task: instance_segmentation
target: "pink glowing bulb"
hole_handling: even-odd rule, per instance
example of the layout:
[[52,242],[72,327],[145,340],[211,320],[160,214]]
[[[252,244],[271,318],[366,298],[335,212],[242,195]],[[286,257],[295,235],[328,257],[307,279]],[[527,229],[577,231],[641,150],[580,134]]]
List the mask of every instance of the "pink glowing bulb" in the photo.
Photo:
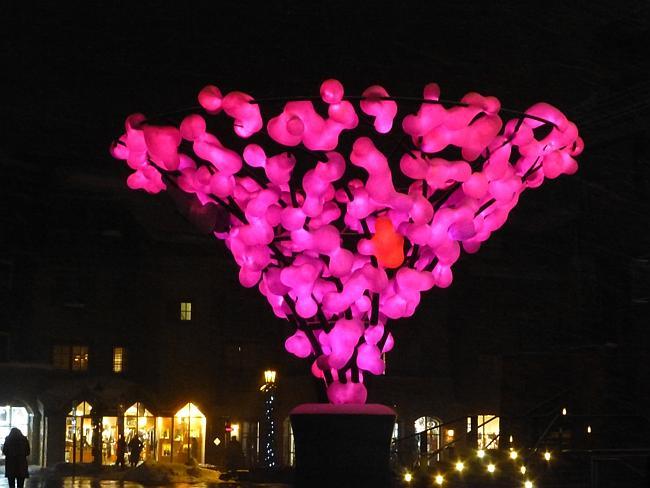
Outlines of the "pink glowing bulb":
[[208,113],[212,114],[216,114],[221,110],[222,106],[222,102],[223,98],[220,90],[216,86],[210,85],[206,85],[200,92],[198,96],[198,100],[200,104]]
[[365,98],[361,101],[360,105],[363,112],[375,118],[374,125],[376,130],[380,133],[386,133],[390,131],[392,127],[393,121],[397,113],[397,105],[395,101],[383,99],[388,97],[388,92],[381,86],[374,85],[366,89],[362,95]]
[[180,133],[183,138],[189,141],[193,141],[199,139],[205,134],[206,130],[206,124],[205,119],[201,116],[197,114],[193,114],[184,118],[181,124],[180,129]]
[[178,152],[178,146],[180,145],[181,135],[179,129],[172,127],[157,127],[146,125],[143,130],[146,145],[151,158],[156,163],[161,165],[167,170],[171,171],[176,170],[180,162],[180,158]]
[[337,80],[333,79],[328,79],[322,83],[320,89],[320,93],[321,97],[325,103],[332,104],[337,104],[341,101],[343,97],[344,91],[343,85]]
[[222,99],[222,107],[226,114],[234,118],[234,132],[239,136],[243,138],[247,138],[260,130],[263,124],[258,105],[249,103],[252,99],[251,96],[241,92],[230,92]]

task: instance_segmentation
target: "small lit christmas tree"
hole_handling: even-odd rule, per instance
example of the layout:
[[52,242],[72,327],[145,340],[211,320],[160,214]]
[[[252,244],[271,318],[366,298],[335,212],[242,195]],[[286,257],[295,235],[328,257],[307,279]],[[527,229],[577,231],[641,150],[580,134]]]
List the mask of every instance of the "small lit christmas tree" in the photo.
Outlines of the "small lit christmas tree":
[[264,421],[262,428],[263,462],[263,466],[267,468],[273,468],[277,466],[276,445],[275,438],[276,432],[275,423],[276,375],[276,371],[267,370],[264,375],[265,377],[265,382],[261,389],[264,395]]

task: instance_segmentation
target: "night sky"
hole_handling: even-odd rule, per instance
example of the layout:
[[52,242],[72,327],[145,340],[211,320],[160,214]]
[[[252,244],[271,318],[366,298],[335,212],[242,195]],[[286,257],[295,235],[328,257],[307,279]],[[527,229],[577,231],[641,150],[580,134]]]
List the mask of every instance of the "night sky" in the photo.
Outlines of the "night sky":
[[[35,184],[48,193],[54,172],[79,171],[122,183],[128,173],[123,164],[112,159],[107,151],[112,139],[120,135],[124,118],[134,111],[152,115],[193,105],[200,87],[213,82],[223,91],[240,90],[259,96],[316,94],[322,79],[340,78],[349,94],[357,94],[371,84],[382,84],[392,95],[419,96],[426,82],[439,82],[443,98],[458,99],[469,90],[499,97],[504,107],[522,109],[540,100],[557,106],[577,125],[586,143],[578,174],[546,183],[539,191],[527,192],[497,241],[509,247],[497,255],[513,259],[503,263],[504,274],[525,273],[529,261],[549,270],[567,263],[566,254],[588,258],[589,267],[579,267],[582,286],[599,290],[595,299],[604,303],[597,315],[586,321],[582,344],[616,342],[627,323],[641,324],[647,318],[648,280],[648,111],[650,99],[647,44],[650,7],[646,1],[538,2],[535,8],[521,8],[521,2],[395,2],[389,8],[378,2],[108,2],[100,7],[89,2],[72,5],[61,2],[4,2],[0,9],[2,20],[2,104],[3,134],[0,144],[0,165],[6,166],[6,158],[40,168]],[[476,260],[490,259],[489,244],[485,255],[467,256],[458,264],[457,283]],[[5,168],[2,189],[12,186],[12,170]],[[11,213],[16,202],[3,198],[2,213]],[[135,201],[146,208],[151,197],[140,195]],[[522,298],[536,299],[535,290],[522,290]],[[420,320],[432,313],[419,311]]]

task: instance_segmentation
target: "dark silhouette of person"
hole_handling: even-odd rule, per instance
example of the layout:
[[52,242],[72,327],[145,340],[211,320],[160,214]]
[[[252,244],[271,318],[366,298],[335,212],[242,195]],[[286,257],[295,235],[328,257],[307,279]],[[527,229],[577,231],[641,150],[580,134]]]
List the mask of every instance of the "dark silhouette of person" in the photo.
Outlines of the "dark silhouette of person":
[[190,455],[192,459],[196,460],[198,455],[198,441],[196,437],[191,437],[190,440],[190,446],[191,450]]
[[125,465],[125,457],[127,446],[126,442],[124,438],[123,434],[119,434],[116,447],[116,465],[123,469],[124,469]]
[[129,461],[131,466],[134,467],[137,465],[140,460],[141,453],[143,449],[143,444],[138,435],[134,435],[131,439],[128,444],[129,452]]
[[225,456],[226,466],[227,471],[232,472],[236,471],[242,468],[244,464],[244,456],[241,443],[240,443],[235,435],[230,440],[226,448]]
[[5,477],[8,478],[9,488],[16,488],[16,480],[18,488],[23,488],[25,479],[29,477],[28,468],[27,457],[30,453],[30,447],[29,442],[19,429],[14,427],[6,438],[1,452],[5,455]]

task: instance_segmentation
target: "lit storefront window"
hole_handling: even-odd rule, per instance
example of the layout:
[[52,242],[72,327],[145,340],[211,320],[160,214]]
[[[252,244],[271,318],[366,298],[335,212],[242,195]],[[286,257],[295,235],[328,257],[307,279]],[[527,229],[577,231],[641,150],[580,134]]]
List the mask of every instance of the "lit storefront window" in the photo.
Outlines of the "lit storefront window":
[[91,414],[92,406],[87,402],[83,401],[76,405],[68,414],[66,418],[66,433],[65,456],[65,462],[82,462],[84,463],[92,461],[92,440],[93,432]]
[[156,431],[157,435],[156,458],[159,462],[172,462],[172,457],[173,423],[171,417],[156,417]]
[[440,449],[440,429],[436,428],[441,424],[439,420],[433,417],[425,416],[417,419],[414,424],[416,435],[418,451],[423,459],[421,462],[427,465],[431,462],[440,460],[440,453],[437,453],[433,459],[428,455]]
[[175,462],[183,462],[193,458],[199,463],[204,463],[205,450],[206,418],[200,410],[192,403],[187,403],[174,416],[173,428],[172,459]]
[[192,303],[190,302],[181,302],[180,307],[180,320],[185,321],[190,321],[192,318]]
[[478,449],[498,449],[499,425],[499,417],[492,415],[478,415],[477,421],[478,429],[477,435],[478,445]]
[[144,461],[154,458],[154,447],[156,443],[156,422],[152,413],[141,403],[137,402],[124,411],[124,429],[125,439],[128,444],[134,436],[138,436],[143,444],[142,459]]
[[118,434],[118,418],[114,416],[110,417],[105,415],[102,419],[102,463],[106,465],[114,465],[117,459],[116,455]]
[[124,347],[113,347],[113,373],[123,373],[125,369],[126,355],[126,351]]
[[[25,407],[17,406],[5,405],[0,407],[0,443],[4,442],[4,438],[8,435],[11,429],[15,427],[21,430],[22,434],[29,438],[31,433],[30,430],[29,413]],[[0,451],[0,458],[4,458],[4,456]]]

